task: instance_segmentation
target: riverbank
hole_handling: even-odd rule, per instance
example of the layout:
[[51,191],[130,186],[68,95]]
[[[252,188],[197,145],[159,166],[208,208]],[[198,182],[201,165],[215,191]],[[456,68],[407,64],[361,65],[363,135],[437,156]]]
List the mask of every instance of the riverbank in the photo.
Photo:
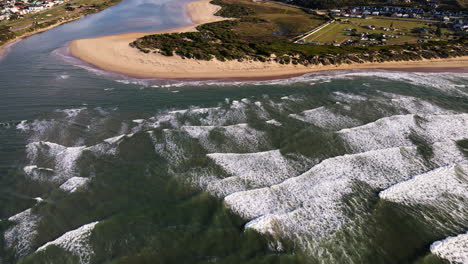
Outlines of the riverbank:
[[[136,39],[150,34],[148,33],[130,33],[72,41],[69,46],[70,54],[102,70],[119,73],[139,78],[174,78],[181,79],[208,78],[212,79],[221,78],[271,78],[279,76],[288,76],[320,71],[360,69],[407,69],[420,68],[445,69],[457,68],[464,72],[468,72],[468,56],[454,58],[396,62],[392,61],[380,63],[363,63],[332,65],[316,65],[310,66],[286,64],[282,64],[275,62],[246,61],[240,62],[236,60],[222,62],[218,60],[207,61],[191,59],[184,59],[178,56],[165,56],[154,53],[144,53],[135,48],[130,47],[129,44]],[[207,0],[187,3],[186,9],[194,25],[155,33],[166,33],[195,31],[197,26],[201,24],[224,20],[226,19],[214,15],[221,7],[212,4]]]
[[59,23],[43,28],[39,29],[29,32],[27,32],[8,41],[0,45],[0,56],[2,56],[6,54],[11,46],[12,46],[16,43],[24,39],[33,35],[41,33],[59,26],[76,20],[81,18],[85,16],[86,15],[83,15],[78,17],[59,22]]
[[58,20],[58,22],[43,28],[39,28],[35,30],[31,31],[26,31],[12,39],[7,41],[4,43],[0,44],[0,56],[4,56],[8,51],[10,47],[21,40],[36,34],[38,34],[49,30],[67,23],[69,23],[84,17],[91,14],[99,12],[103,10],[121,2],[121,0],[115,0],[108,2],[100,8],[90,9],[86,12],[74,14],[62,20]]

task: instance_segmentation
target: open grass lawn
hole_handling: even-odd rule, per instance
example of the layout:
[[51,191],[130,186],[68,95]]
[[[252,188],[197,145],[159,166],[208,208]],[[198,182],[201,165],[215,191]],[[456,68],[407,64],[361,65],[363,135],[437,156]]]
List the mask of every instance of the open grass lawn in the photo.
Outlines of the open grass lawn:
[[[406,19],[387,18],[379,17],[374,17],[369,19],[351,18],[347,19],[347,21],[336,21],[318,32],[308,37],[306,41],[309,41],[326,44],[337,43],[341,43],[348,39],[356,39],[357,37],[348,36],[345,34],[350,32],[344,29],[355,29],[359,32],[378,33],[387,34],[398,36],[398,38],[387,38],[387,44],[395,44],[414,43],[421,39],[421,35],[411,32],[415,28],[419,28],[424,27],[434,29],[436,28],[434,22],[430,21],[426,21]],[[396,31],[385,31],[380,28],[384,27],[388,28],[393,27],[397,29]],[[366,26],[374,26],[375,30],[366,29]],[[442,33],[449,32],[445,29],[442,29]],[[403,33],[406,35],[400,35],[397,33]],[[444,37],[439,38],[444,40]]]
[[308,41],[323,43],[334,43],[332,42],[340,43],[347,39],[351,38],[350,37],[343,34],[342,35],[343,30],[349,25],[342,23],[335,22],[327,26],[318,32],[308,37],[307,40]]
[[[316,15],[309,14],[300,9],[269,2],[255,3],[249,0],[225,0],[222,2],[243,6],[253,10],[254,14],[245,17],[244,21],[235,26],[233,30],[240,36],[246,39],[257,38],[259,37],[272,40],[280,38],[292,38],[298,35],[306,32],[316,27],[324,22],[324,18]],[[259,23],[246,22],[249,18],[254,19],[260,19],[264,21]]]

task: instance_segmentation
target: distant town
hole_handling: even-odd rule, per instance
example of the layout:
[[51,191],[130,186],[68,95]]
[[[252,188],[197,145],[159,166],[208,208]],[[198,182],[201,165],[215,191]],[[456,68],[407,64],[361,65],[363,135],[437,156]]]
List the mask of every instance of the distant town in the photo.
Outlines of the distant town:
[[21,16],[46,10],[58,5],[65,3],[68,0],[56,0],[34,1],[35,0],[28,1],[4,0],[0,2],[0,20],[12,20],[17,19]]
[[[455,23],[454,27],[459,30],[468,30],[468,13],[461,11],[457,12],[451,11],[434,9],[426,11],[424,9],[420,8],[392,7],[353,7],[351,8],[330,10],[330,12],[333,16],[337,16],[361,18],[365,18],[369,16],[381,16],[401,18],[411,18],[429,20],[435,20],[447,23]],[[435,3],[434,6],[438,6]]]
[[301,35],[295,39],[295,43],[301,44],[324,45],[330,45],[339,46],[343,45],[362,46],[377,45],[400,44],[445,40],[466,35],[468,31],[468,13],[463,11],[437,10],[438,3],[431,1],[424,8],[418,7],[376,6],[357,6],[345,8],[322,10],[315,10],[314,12],[325,14],[329,17],[328,21]]

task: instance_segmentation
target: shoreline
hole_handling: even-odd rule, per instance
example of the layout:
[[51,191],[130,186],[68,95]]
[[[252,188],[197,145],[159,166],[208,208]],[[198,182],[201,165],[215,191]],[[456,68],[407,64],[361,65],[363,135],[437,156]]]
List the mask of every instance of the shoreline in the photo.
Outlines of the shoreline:
[[29,32],[26,32],[22,35],[9,40],[1,45],[0,46],[0,56],[3,56],[7,54],[9,49],[14,45],[24,39],[29,37],[49,30],[59,26],[79,19],[87,15],[83,15],[78,17],[63,21],[59,23],[43,28]]
[[337,70],[383,69],[388,70],[406,70],[427,69],[461,72],[468,73],[468,56],[440,59],[413,61],[391,61],[379,63],[372,63],[332,65],[319,65],[307,66],[290,64],[286,65],[273,62],[248,61],[244,62],[232,61],[221,62],[216,60],[206,61],[191,59],[186,59],[176,56],[165,56],[153,53],[143,53],[136,49],[129,46],[132,41],[143,36],[152,34],[173,33],[194,31],[198,25],[227,19],[213,15],[222,7],[210,4],[210,0],[202,0],[187,3],[186,10],[191,20],[194,24],[190,26],[149,33],[129,33],[86,39],[75,40],[69,43],[70,54],[75,57],[101,70],[125,75],[138,78],[185,79],[269,79],[303,75],[307,73]]

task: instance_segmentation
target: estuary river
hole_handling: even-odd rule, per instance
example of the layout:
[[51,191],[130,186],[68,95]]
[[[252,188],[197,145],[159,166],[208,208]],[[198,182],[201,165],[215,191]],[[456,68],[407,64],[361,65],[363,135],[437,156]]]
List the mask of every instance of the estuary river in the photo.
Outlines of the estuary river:
[[346,71],[314,74],[282,80],[241,82],[209,81],[140,80],[102,72],[67,56],[66,45],[70,40],[127,32],[156,31],[190,24],[183,7],[184,0],[125,0],[118,5],[16,43],[0,61],[0,199],[1,263],[381,263],[466,263],[468,239],[468,73],[420,73],[389,71]]

